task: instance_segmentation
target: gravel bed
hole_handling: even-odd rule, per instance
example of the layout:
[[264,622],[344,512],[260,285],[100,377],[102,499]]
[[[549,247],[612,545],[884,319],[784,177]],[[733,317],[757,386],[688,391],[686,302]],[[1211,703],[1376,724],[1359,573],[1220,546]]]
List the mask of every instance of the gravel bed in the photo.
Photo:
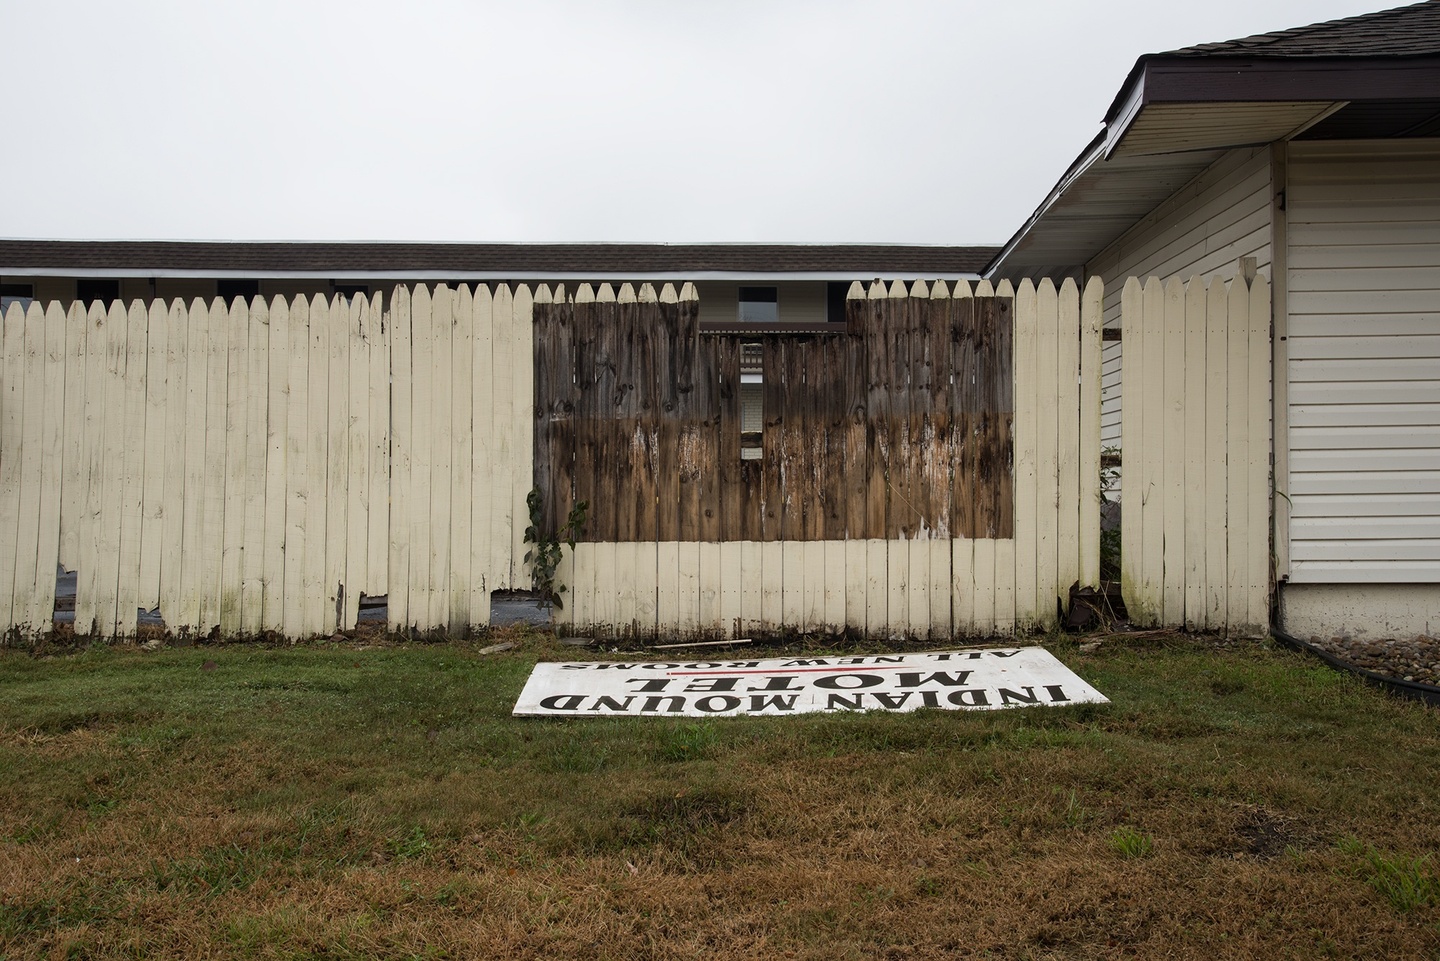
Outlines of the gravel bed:
[[1376,639],[1366,640],[1335,637],[1328,639],[1313,636],[1308,639],[1311,644],[1358,667],[1389,677],[1414,682],[1440,686],[1440,639],[1418,636],[1412,639]]

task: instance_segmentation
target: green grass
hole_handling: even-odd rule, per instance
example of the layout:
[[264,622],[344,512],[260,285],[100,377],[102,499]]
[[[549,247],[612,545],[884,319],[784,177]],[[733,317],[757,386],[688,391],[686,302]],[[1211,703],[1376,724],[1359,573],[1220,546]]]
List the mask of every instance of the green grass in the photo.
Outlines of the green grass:
[[1385,697],[1309,660],[1260,644],[1154,637],[1111,640],[1087,655],[1062,638],[1051,649],[1114,703],[1024,710],[722,719],[514,719],[509,712],[534,662],[592,656],[534,634],[506,654],[478,655],[480,644],[212,646],[144,652],[129,646],[0,653],[0,958],[224,955],[249,957],[502,956],[572,957],[899,956],[1087,957],[1119,954],[1317,956],[1440,956],[1440,907],[1432,852],[1440,848],[1440,783],[1440,724],[1435,711]]

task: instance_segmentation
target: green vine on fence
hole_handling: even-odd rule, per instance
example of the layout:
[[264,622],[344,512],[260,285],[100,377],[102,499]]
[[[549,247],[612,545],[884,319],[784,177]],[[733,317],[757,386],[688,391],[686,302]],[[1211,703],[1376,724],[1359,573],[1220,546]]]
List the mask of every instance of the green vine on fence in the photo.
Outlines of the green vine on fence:
[[588,502],[580,501],[572,507],[566,521],[558,531],[541,533],[543,526],[543,498],[540,490],[537,486],[528,493],[527,500],[530,522],[525,532],[524,542],[535,546],[524,555],[524,561],[531,565],[533,590],[537,593],[540,608],[563,609],[562,595],[568,588],[556,582],[556,573],[562,558],[562,544],[568,545],[573,552],[577,538],[583,531],[588,511]]

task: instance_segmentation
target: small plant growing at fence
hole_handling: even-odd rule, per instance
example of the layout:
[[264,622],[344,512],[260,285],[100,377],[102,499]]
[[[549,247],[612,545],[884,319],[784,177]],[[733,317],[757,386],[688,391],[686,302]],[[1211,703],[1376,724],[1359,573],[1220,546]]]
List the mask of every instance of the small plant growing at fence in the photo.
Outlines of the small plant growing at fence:
[[1129,859],[1137,859],[1149,856],[1153,849],[1153,837],[1130,826],[1121,826],[1112,832],[1107,840],[1108,846],[1121,857]]
[[1119,490],[1120,452],[1118,447],[1108,446],[1101,450],[1099,486],[1101,499],[1098,508],[1101,512],[1100,555],[1102,580],[1117,580],[1120,576],[1121,544],[1121,528],[1117,517],[1113,523],[1107,524],[1108,505],[1117,504],[1117,498],[1111,495]]
[[556,573],[562,557],[562,544],[574,549],[577,537],[583,532],[588,510],[588,502],[580,501],[573,506],[565,522],[558,531],[541,533],[544,526],[542,494],[537,486],[528,493],[527,500],[530,522],[525,533],[525,543],[534,545],[524,556],[524,561],[532,566],[532,586],[538,597],[539,607],[544,608],[564,609],[561,594],[568,588],[556,582]]

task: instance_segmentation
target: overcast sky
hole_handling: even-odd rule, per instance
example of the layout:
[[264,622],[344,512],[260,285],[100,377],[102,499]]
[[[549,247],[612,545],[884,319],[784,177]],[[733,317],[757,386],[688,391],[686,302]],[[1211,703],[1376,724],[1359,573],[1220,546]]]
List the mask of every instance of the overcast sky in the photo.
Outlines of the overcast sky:
[[0,158],[0,236],[13,238],[520,241],[999,243],[1012,235],[1090,138],[1139,55],[1380,9],[1385,0],[1092,0],[1088,2],[889,0],[526,0],[522,2],[212,0],[0,0],[0,111],[7,120]]

